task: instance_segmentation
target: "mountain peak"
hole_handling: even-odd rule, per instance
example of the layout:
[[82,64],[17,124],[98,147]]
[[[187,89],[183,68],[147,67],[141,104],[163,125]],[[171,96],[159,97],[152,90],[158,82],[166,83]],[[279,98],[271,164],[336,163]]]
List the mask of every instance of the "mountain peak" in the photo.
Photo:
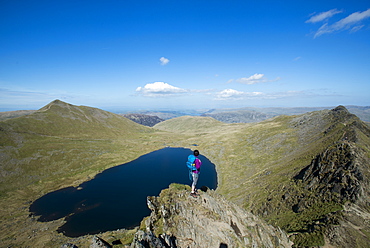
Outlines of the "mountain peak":
[[349,114],[349,112],[346,107],[342,106],[344,105],[340,105],[335,108],[331,110],[333,111],[331,112],[348,112]]
[[43,107],[38,110],[41,111],[45,111],[50,109],[51,107],[56,106],[65,107],[70,106],[72,105],[65,102],[58,99],[57,99],[53,101]]

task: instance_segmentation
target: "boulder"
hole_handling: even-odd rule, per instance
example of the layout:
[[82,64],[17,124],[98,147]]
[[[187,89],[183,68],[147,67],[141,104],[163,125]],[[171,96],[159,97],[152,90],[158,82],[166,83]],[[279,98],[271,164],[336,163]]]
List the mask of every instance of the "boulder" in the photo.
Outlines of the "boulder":
[[112,248],[112,247],[109,243],[102,239],[96,236],[94,236],[91,243],[90,248]]

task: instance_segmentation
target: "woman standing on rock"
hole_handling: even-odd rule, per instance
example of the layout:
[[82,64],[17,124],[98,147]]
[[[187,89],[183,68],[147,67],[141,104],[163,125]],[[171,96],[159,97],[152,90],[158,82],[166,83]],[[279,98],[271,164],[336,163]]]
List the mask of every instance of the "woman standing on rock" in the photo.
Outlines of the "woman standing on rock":
[[194,150],[193,155],[189,155],[187,165],[190,170],[192,182],[191,191],[191,196],[196,197],[196,184],[197,184],[200,172],[200,170],[202,163],[200,159],[198,158],[199,154],[199,152],[198,150]]

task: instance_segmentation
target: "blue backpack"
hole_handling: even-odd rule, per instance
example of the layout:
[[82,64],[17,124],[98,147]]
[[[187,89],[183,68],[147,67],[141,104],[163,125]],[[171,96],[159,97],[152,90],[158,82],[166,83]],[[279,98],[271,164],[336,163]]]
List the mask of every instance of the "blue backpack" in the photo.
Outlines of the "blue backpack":
[[192,171],[197,170],[196,166],[195,168],[195,163],[196,157],[193,155],[189,155],[188,158],[188,162],[187,160],[186,164],[189,170],[189,179],[192,181],[193,180],[192,175]]
[[194,163],[196,159],[197,158],[193,155],[189,155],[188,157],[188,161],[186,162],[187,166],[189,169],[189,170],[194,171],[192,170],[197,170],[195,166],[195,163]]

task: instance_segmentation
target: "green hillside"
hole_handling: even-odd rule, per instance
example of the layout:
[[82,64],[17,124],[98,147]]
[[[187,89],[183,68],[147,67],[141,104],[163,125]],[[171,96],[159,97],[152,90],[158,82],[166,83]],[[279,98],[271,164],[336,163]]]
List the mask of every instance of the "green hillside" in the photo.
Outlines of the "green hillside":
[[76,106],[57,100],[55,100],[49,104],[34,113],[21,118],[11,119],[4,122],[5,123],[12,127],[12,130],[19,133],[27,133],[48,136],[55,136],[67,138],[81,138],[85,137],[102,138],[108,138],[115,137],[119,135],[125,135],[137,132],[150,132],[151,130],[135,123],[119,115],[98,109],[84,106]]
[[182,116],[161,122],[155,125],[154,128],[157,129],[177,133],[193,133],[212,132],[216,128],[225,124],[212,118],[208,117],[183,116]]
[[[358,198],[366,201],[360,205],[365,206],[369,203],[368,199],[370,143],[370,132],[367,126],[355,116],[351,114],[343,107],[339,107],[332,110],[324,110],[296,116],[281,116],[255,124],[250,124],[233,133],[221,134],[212,133],[203,137],[202,143],[199,140],[200,149],[218,165],[219,179],[220,183],[218,191],[232,201],[261,216],[274,225],[280,226],[289,233],[294,233],[295,242],[304,246],[314,246],[325,245],[323,234],[328,232],[330,223],[339,223],[343,214],[344,203],[360,204]],[[326,154],[328,150],[334,150],[336,155],[326,162],[332,165],[331,169],[325,171],[326,174],[337,173],[333,181],[337,180],[343,191],[357,184],[359,192],[367,192],[350,198],[337,192],[331,191],[329,187],[334,187],[334,183],[330,184],[321,180],[322,174],[309,181],[295,179],[299,173],[321,154]],[[366,225],[358,227],[364,232],[357,232],[354,227],[350,236],[360,239],[363,244],[369,244],[370,240],[369,234],[370,228]],[[340,155],[345,152],[361,154],[359,159],[352,159],[356,169],[341,168],[347,163],[343,161],[347,155]],[[320,192],[322,188],[327,188],[326,193]],[[363,218],[367,214],[363,214],[355,218]],[[369,209],[365,208],[363,213],[368,213]],[[316,187],[307,187],[308,183]],[[351,180],[356,183],[350,185]],[[295,209],[302,205],[301,209]]]
[[331,110],[322,110],[294,116],[280,116],[258,123],[225,124],[208,117],[194,117],[186,116],[164,121],[151,128],[137,124],[121,116],[94,108],[71,105],[57,100],[29,115],[0,122],[1,163],[0,186],[0,207],[5,210],[1,213],[0,241],[7,246],[34,246],[66,242],[68,238],[56,234],[55,230],[62,224],[63,219],[50,223],[39,223],[29,218],[27,209],[32,201],[49,192],[68,186],[75,186],[110,167],[131,161],[139,156],[166,146],[188,147],[197,143],[197,149],[215,164],[218,174],[218,192],[231,201],[263,218],[271,224],[287,231],[298,246],[323,246],[325,242],[341,247],[345,244],[350,244],[354,247],[365,247],[370,243],[369,212],[369,186],[370,134],[369,127],[341,106]]
[[[189,134],[188,140],[198,145],[198,149],[217,165],[219,181],[218,191],[228,199],[262,217],[270,223],[280,227],[292,234],[292,239],[301,246],[321,246],[325,244],[325,238],[332,230],[333,225],[345,219],[348,226],[345,232],[338,227],[338,234],[346,238],[350,244],[365,248],[370,242],[369,225],[358,224],[357,218],[366,223],[369,209],[367,207],[368,201],[370,142],[370,132],[368,126],[357,117],[349,113],[346,108],[340,106],[331,110],[322,110],[294,116],[280,116],[258,123],[240,124],[223,124],[205,117],[180,117],[157,124],[155,128],[172,132]],[[310,166],[321,161],[324,156],[326,161],[319,165],[323,172],[316,172],[302,180],[299,175]],[[352,219],[346,215],[344,210],[346,204],[361,205],[361,214],[351,213]],[[359,154],[348,159],[351,154]]]

